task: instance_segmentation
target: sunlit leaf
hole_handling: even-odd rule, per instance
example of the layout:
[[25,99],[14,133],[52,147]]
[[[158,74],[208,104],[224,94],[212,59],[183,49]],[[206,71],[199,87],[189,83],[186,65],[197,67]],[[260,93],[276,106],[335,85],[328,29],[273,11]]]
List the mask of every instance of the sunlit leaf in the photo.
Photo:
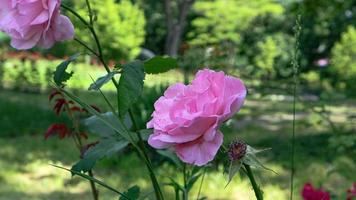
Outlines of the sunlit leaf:
[[256,149],[248,145],[247,144],[246,154],[256,154],[271,150],[273,148],[258,149]]
[[178,66],[177,61],[176,59],[169,57],[156,56],[144,62],[144,68],[146,73],[150,74],[154,74],[163,73],[175,68]]
[[57,66],[56,70],[54,73],[53,79],[57,86],[63,86],[66,81],[70,79],[73,74],[73,72],[68,72],[66,71],[70,63],[72,62],[78,58],[80,54],[75,54],[67,59]]
[[98,90],[104,85],[112,79],[112,78],[119,72],[113,71],[109,73],[104,76],[100,77],[93,83],[92,83],[88,89],[89,90]]

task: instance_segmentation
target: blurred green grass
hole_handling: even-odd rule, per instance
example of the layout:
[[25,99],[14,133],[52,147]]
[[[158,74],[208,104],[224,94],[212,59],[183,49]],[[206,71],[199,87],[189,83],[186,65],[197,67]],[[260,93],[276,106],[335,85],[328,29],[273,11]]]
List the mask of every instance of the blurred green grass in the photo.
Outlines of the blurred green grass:
[[[3,90],[0,93],[0,186],[0,199],[28,199],[32,200],[43,199],[90,199],[90,189],[86,181],[77,177],[71,178],[70,174],[48,165],[52,163],[69,167],[79,159],[70,139],[61,141],[54,138],[44,142],[43,133],[51,123],[58,121],[66,121],[66,117],[57,117],[52,113],[46,94],[23,93]],[[289,190],[290,148],[291,118],[291,102],[283,98],[276,98],[272,95],[261,98],[250,95],[245,105],[239,114],[222,128],[225,136],[225,143],[228,144],[232,139],[239,138],[258,148],[272,147],[271,151],[265,152],[261,157],[265,164],[279,174],[275,174],[268,171],[257,171],[258,180],[265,192],[266,199],[287,199]],[[298,125],[296,143],[296,173],[295,196],[298,200],[300,191],[305,182],[310,181],[317,186],[321,185],[335,196],[342,196],[346,190],[356,178],[355,160],[352,153],[340,153],[333,147],[329,145],[329,141],[336,135],[346,135],[350,134],[347,130],[336,133],[332,132],[329,126],[319,120],[311,120],[314,116],[299,104],[298,108],[303,111],[297,113]],[[98,177],[116,188],[123,190],[135,184],[139,185],[146,192],[150,192],[149,178],[143,173],[145,169],[138,159],[135,154],[127,152],[124,156],[104,160],[96,166],[95,172]],[[222,169],[218,172],[212,169],[207,175],[202,191],[202,195],[214,199],[253,199],[253,193],[245,176],[238,176],[225,190],[226,178]],[[327,104],[335,123],[339,126],[343,126],[346,114],[350,112],[356,112],[356,103],[351,100],[346,104],[336,101],[320,103]],[[175,177],[179,176],[171,165],[165,164],[156,169],[162,183],[167,181],[167,177],[171,176]],[[74,91],[78,95],[90,102],[106,109],[99,96],[92,92]],[[104,199],[116,199],[114,194],[100,187],[100,193]],[[164,187],[170,199],[174,197],[172,189]],[[196,185],[191,194],[194,199],[198,190]],[[108,97],[114,101],[113,94],[107,93]]]

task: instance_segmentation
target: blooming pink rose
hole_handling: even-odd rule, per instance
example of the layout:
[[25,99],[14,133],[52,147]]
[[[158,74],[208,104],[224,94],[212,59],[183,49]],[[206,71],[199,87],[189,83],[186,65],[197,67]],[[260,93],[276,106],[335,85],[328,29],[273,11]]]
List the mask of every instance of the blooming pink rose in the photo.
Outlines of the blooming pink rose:
[[17,49],[29,49],[37,45],[44,48],[49,48],[53,46],[55,42],[71,39],[74,37],[74,28],[69,18],[60,14],[60,8],[61,0],[0,0],[0,30],[7,33],[12,38],[11,43],[12,46]]
[[223,134],[218,130],[220,125],[235,114],[243,104],[246,94],[246,88],[241,80],[230,76],[225,76],[224,72],[217,72],[206,69],[198,72],[195,78],[190,85],[186,85],[179,83],[172,85],[165,91],[164,95],[157,100],[154,105],[155,109],[152,120],[146,124],[148,128],[154,128],[154,132],[149,138],[148,142],[152,147],[160,149],[164,148],[173,147],[178,157],[184,162],[196,165],[201,166],[213,160],[223,141]]
[[310,183],[306,183],[303,188],[302,193],[303,200],[330,200],[330,194],[327,192],[321,189],[315,189]]

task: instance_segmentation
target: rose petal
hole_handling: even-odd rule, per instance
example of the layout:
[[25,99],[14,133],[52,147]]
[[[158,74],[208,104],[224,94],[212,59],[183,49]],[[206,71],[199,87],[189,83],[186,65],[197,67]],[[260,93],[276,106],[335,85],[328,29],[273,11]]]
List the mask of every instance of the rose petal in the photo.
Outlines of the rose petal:
[[203,138],[199,140],[187,143],[175,145],[175,149],[178,157],[183,161],[187,163],[192,164],[199,166],[202,166],[213,160],[218,150],[222,144],[223,140],[223,136],[221,132],[218,131],[215,135],[214,139],[210,141],[205,141]]

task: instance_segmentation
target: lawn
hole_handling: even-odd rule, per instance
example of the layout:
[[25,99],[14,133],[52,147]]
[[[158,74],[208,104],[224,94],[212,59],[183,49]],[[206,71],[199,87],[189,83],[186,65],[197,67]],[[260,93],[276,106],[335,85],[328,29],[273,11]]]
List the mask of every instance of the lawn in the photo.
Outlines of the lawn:
[[[71,140],[59,140],[52,138],[46,142],[43,138],[43,134],[49,125],[55,121],[66,121],[66,117],[56,117],[50,109],[46,94],[23,93],[3,90],[0,93],[0,195],[0,200],[14,199],[18,200],[57,199],[90,199],[90,188],[86,181],[78,177],[73,177],[67,172],[54,168],[49,164],[55,164],[70,168],[78,159]],[[338,148],[346,143],[341,138],[350,138],[355,124],[347,120],[351,113],[356,113],[356,101],[352,100],[331,100],[327,102],[318,102],[324,104],[331,120],[338,129],[335,133],[325,119],[309,110],[306,102],[298,103],[296,142],[296,158],[295,195],[296,199],[300,198],[300,191],[304,183],[310,181],[317,186],[321,186],[341,199],[352,182],[356,181],[355,152]],[[283,95],[269,95],[262,97],[254,93],[248,97],[246,104],[236,118],[228,121],[226,126],[222,127],[226,145],[234,138],[244,139],[247,143],[258,148],[273,147],[261,155],[261,160],[278,174],[268,171],[258,171],[258,181],[262,186],[266,199],[287,199],[289,190],[290,170],[290,143],[292,119],[292,103],[290,97]],[[95,167],[94,172],[98,177],[119,190],[124,190],[135,184],[139,185],[147,193],[151,192],[149,178],[141,171],[146,170],[135,154],[125,150],[126,155],[103,160]],[[243,175],[239,176],[225,189],[227,175],[222,173],[222,165],[220,172],[208,167],[211,173],[207,173],[202,190],[202,196],[206,196],[210,199],[255,199],[247,178]],[[169,176],[179,176],[171,165],[165,163],[155,169],[162,183],[166,182]],[[101,107],[106,109],[98,97],[92,93],[77,91],[80,96]],[[117,199],[114,194],[100,187],[100,193],[104,199]],[[196,199],[198,188],[198,183],[191,193],[191,198]],[[165,187],[166,192],[173,197],[173,189]],[[113,97],[108,93],[109,98]]]

